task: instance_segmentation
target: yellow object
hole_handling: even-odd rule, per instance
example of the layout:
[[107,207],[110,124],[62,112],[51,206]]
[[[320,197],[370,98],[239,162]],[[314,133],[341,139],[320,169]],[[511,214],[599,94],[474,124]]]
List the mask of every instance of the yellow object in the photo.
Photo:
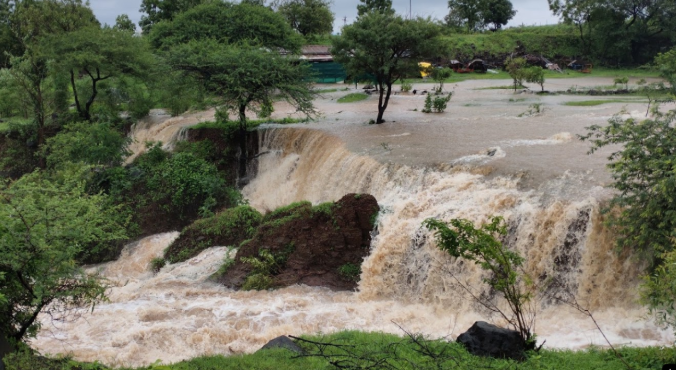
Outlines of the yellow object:
[[423,62],[419,62],[418,64],[421,69],[420,73],[422,78],[426,78],[430,75],[429,74],[427,71],[431,68],[431,63]]

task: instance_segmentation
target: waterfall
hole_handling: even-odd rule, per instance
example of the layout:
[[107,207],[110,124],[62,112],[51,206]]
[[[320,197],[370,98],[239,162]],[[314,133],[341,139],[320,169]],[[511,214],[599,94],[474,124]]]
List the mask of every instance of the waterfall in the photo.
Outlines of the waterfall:
[[[140,366],[162,360],[169,363],[201,355],[246,353],[255,351],[272,338],[285,334],[298,335],[352,329],[401,333],[394,322],[410,331],[433,337],[456,337],[478,319],[501,323],[468,297],[453,276],[485,296],[496,295],[482,283],[483,271],[470,263],[455,260],[437,248],[433,236],[420,225],[425,218],[465,218],[479,224],[496,214],[505,218],[509,231],[503,242],[526,258],[525,269],[548,295],[562,289],[549,283],[555,281],[574,294],[578,302],[592,312],[613,344],[638,345],[668,345],[675,339],[670,331],[658,329],[645,315],[645,309],[636,303],[641,266],[630,256],[616,254],[613,235],[605,228],[599,206],[609,195],[607,190],[594,186],[575,193],[587,196],[562,197],[559,190],[577,179],[569,173],[531,190],[520,186],[520,176],[487,176],[487,168],[452,165],[418,167],[386,163],[347,150],[339,139],[322,131],[300,128],[269,128],[259,134],[258,175],[242,190],[252,206],[264,212],[302,199],[317,203],[336,200],[348,192],[374,194],[381,207],[369,256],[363,261],[360,285],[357,292],[334,292],[321,287],[293,286],[273,291],[232,291],[209,281],[209,276],[219,268],[228,248],[216,246],[187,261],[163,267],[156,275],[145,267],[177,237],[177,232],[152,236],[127,246],[117,262],[91,267],[110,280],[109,302],[101,304],[84,320],[68,323],[51,323],[48,317],[41,317],[43,329],[32,345],[43,352],[72,354],[77,360],[98,361],[111,365]],[[538,300],[535,332],[552,348],[582,348],[591,344],[606,344],[588,317],[553,300]]]

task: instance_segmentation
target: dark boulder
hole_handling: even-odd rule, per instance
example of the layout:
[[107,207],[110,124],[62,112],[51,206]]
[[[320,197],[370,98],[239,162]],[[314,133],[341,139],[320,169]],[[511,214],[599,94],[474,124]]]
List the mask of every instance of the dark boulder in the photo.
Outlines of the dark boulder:
[[517,331],[501,328],[479,320],[466,332],[458,336],[457,341],[463,345],[473,355],[497,358],[501,359],[506,358],[521,361],[525,359],[525,354],[526,344]]
[[294,352],[298,354],[302,354],[304,353],[303,349],[296,344],[293,340],[286,336],[280,336],[271,340],[260,349],[258,350],[260,351],[269,349],[280,348],[286,349],[290,351]]

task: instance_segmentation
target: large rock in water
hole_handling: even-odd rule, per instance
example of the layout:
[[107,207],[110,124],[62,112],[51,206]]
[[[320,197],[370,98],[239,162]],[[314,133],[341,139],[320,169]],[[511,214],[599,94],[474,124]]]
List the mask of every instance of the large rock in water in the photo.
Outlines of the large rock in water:
[[508,358],[520,361],[525,360],[525,354],[526,344],[517,331],[501,328],[491,324],[482,321],[478,321],[467,331],[458,336],[457,341],[465,346],[469,353],[479,356],[484,356],[496,358]]
[[371,241],[371,234],[379,207],[375,198],[367,194],[347,194],[335,203],[329,203],[313,206],[308,202],[299,202],[279,209],[266,215],[251,239],[242,243],[236,255],[234,264],[216,281],[235,289],[241,289],[249,277],[255,274],[251,263],[244,262],[241,258],[259,258],[262,249],[284,262],[279,263],[270,274],[272,288],[299,284],[328,287],[335,290],[350,290],[356,288],[362,261],[368,255]]

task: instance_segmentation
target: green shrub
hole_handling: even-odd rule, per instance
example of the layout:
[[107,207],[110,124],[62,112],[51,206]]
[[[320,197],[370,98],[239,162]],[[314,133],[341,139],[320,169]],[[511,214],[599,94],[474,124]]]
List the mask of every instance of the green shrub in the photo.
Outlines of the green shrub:
[[149,268],[153,273],[157,273],[158,272],[166,265],[166,261],[165,259],[160,257],[156,257],[151,260]]
[[165,258],[174,263],[182,261],[195,256],[205,249],[218,245],[237,245],[253,236],[262,219],[262,215],[255,209],[246,205],[236,207],[227,209],[211,217],[198,220],[188,226],[182,231],[181,235],[165,252]]
[[346,263],[338,268],[338,273],[343,277],[348,280],[356,282],[360,280],[361,270],[361,266],[356,265],[351,263]]
[[272,287],[273,280],[273,276],[278,274],[285,265],[289,256],[295,249],[294,244],[290,243],[281,251],[273,253],[266,249],[260,249],[257,257],[241,257],[241,261],[250,265],[252,269],[248,275],[241,289],[246,290],[264,290]]
[[66,125],[62,131],[53,137],[47,139],[43,152],[46,156],[48,165],[53,168],[59,167],[69,162],[80,162],[93,165],[114,166],[119,166],[130,153],[127,147],[131,140],[107,123],[100,123],[80,122]]
[[436,96],[433,98],[430,93],[426,97],[424,105],[423,113],[430,113],[434,112],[436,113],[440,113],[444,112],[447,107],[447,105],[450,100],[452,96],[452,93],[449,93],[445,96]]
[[407,92],[411,91],[413,87],[412,83],[409,82],[403,79],[401,82],[401,91],[403,92]]
[[337,102],[342,103],[349,103],[361,101],[366,99],[370,96],[364,93],[351,93],[338,99]]

